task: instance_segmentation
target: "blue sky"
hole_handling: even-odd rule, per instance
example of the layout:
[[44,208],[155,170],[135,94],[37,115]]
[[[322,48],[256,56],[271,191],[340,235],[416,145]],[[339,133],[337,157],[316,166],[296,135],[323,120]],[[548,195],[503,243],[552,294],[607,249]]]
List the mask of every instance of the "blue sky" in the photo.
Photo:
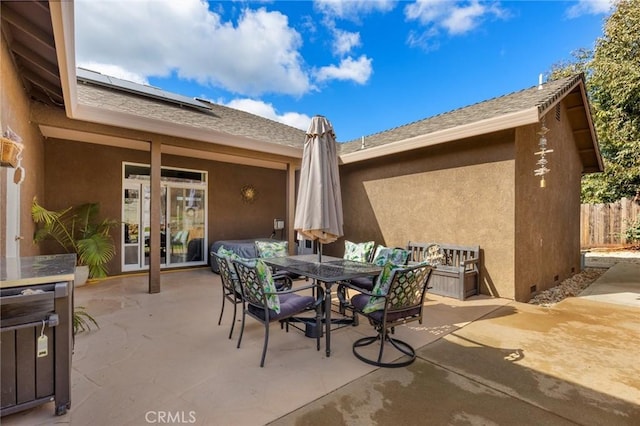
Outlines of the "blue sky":
[[206,2],[197,0],[75,0],[77,66],[184,95],[201,98],[254,113],[305,130],[314,114],[326,115],[333,124],[339,141],[345,142],[536,85],[539,73],[546,74],[555,63],[571,60],[571,52],[581,48],[592,49],[602,33],[604,20],[610,12],[611,0],[561,1],[459,1],[447,0],[389,1],[385,0],[247,1]]

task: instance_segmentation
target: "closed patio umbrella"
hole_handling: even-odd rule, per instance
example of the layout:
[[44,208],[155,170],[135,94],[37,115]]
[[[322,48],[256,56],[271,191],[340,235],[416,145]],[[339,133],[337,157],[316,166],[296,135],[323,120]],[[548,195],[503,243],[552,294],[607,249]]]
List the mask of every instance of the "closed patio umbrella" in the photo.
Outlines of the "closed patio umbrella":
[[[333,242],[343,235],[343,219],[342,204],[335,136],[331,123],[324,116],[313,116],[305,140],[300,175],[299,187],[294,222],[294,229],[306,239],[316,240],[321,244],[325,244]],[[322,245],[320,244],[318,252],[321,260]]]

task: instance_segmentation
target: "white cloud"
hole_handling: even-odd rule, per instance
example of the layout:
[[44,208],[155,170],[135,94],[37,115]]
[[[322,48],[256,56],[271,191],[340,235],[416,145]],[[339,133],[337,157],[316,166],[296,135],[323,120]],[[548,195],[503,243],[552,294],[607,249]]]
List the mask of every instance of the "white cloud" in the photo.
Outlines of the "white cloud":
[[317,81],[322,82],[330,80],[352,80],[359,84],[363,84],[367,82],[372,73],[372,60],[363,55],[356,60],[351,57],[348,57],[341,60],[338,66],[332,65],[320,68],[316,74]]
[[76,58],[78,66],[90,68],[90,64],[117,64],[120,68],[145,79],[150,76],[163,77],[175,73],[181,78],[196,81],[202,84],[221,87],[236,93],[255,95],[272,92],[299,96],[314,89],[299,51],[302,41],[300,34],[289,26],[287,17],[279,12],[268,12],[264,9],[245,10],[236,24],[222,21],[219,15],[209,10],[206,2],[196,0],[110,1],[80,0],[75,2],[76,28]]
[[451,11],[450,15],[443,20],[443,26],[447,29],[450,34],[462,34],[469,31],[478,25],[478,19],[483,16],[485,12],[485,8],[475,1],[469,5],[464,7],[455,8]]
[[341,19],[360,23],[364,15],[379,12],[383,13],[391,11],[395,6],[398,0],[314,0],[314,7],[319,13],[323,15],[322,23],[331,33],[333,37],[332,45],[334,50],[333,54],[339,57],[344,57],[352,52],[353,48],[361,45],[360,34],[356,32],[349,32],[337,28],[336,20]]
[[504,18],[507,14],[497,2],[487,3],[482,3],[477,0],[465,1],[431,0],[419,0],[406,6],[404,10],[405,18],[409,21],[417,21],[427,29],[418,36],[414,31],[407,40],[409,44],[415,46],[420,45],[433,47],[436,43],[429,39],[439,35],[441,29],[452,35],[459,35],[464,34],[476,28],[488,17]]
[[225,104],[228,107],[244,111],[294,127],[306,131],[309,125],[311,119],[308,115],[291,112],[280,114],[275,109],[272,104],[257,100],[244,98],[245,99],[235,99]]
[[356,32],[350,32],[342,30],[336,29],[334,32],[334,36],[335,38],[333,43],[334,47],[334,52],[340,56],[347,54],[355,47],[361,45],[360,34]]
[[409,20],[416,20],[425,25],[432,23],[446,14],[450,5],[444,1],[436,0],[417,0],[416,2],[410,4],[405,7],[405,17]]
[[375,12],[387,12],[393,9],[398,1],[394,0],[314,0],[314,4],[315,8],[326,16],[331,19],[335,18],[355,20],[359,20],[360,15]]
[[87,69],[101,73],[105,75],[140,84],[149,85],[148,79],[143,75],[125,69],[120,66],[112,64],[106,64],[92,61],[88,61],[79,66]]
[[423,49],[427,51],[431,51],[436,50],[440,47],[440,43],[437,37],[437,30],[432,28],[422,32],[414,31],[410,31],[407,37],[407,44],[412,47],[418,47]]
[[570,18],[575,18],[587,14],[604,14],[610,12],[613,7],[614,0],[578,0],[577,4],[572,5],[571,7],[567,9],[567,16]]

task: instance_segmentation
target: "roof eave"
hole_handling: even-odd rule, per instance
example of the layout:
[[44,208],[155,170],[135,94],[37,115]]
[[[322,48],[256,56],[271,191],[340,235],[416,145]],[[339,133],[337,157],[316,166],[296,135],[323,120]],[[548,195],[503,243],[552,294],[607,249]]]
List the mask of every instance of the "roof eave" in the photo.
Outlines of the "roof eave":
[[[585,166],[582,174],[604,172],[604,166],[595,129],[592,118],[590,104],[588,98],[584,79],[579,77],[576,82],[565,90],[565,93],[571,93],[575,88],[579,89],[585,113],[585,117],[588,123],[588,130],[591,137],[593,153],[597,166],[593,167]],[[552,102],[540,109],[539,114],[540,120],[560,102],[565,96],[561,96],[553,102]]]
[[471,137],[539,122],[538,107],[527,109],[471,123],[450,128],[391,143],[341,155],[340,158],[341,164],[346,164],[369,160],[410,150],[417,149]]
[[[130,138],[102,134],[75,129],[62,128],[46,124],[39,124],[39,128],[42,134],[47,138],[60,139],[109,146],[148,152],[150,151],[150,146],[149,142]],[[196,158],[273,169],[286,170],[288,163],[283,161],[277,161],[260,158],[235,155],[219,152],[198,150],[177,146],[163,144],[161,147],[162,154],[166,154],[182,156],[190,156]]]
[[58,59],[60,76],[65,104],[66,116],[72,119],[91,122],[152,133],[159,133],[170,136],[208,142],[265,153],[280,155],[297,159],[302,158],[302,148],[294,147],[261,141],[222,132],[216,132],[209,129],[202,129],[135,116],[128,114],[108,111],[78,103],[76,66],[75,61],[74,20],[74,13],[73,2],[66,2],[50,1],[51,16]]
[[73,117],[77,106],[75,52],[74,17],[74,11],[73,2],[63,2],[50,0],[49,4],[60,78],[66,113],[68,117]]
[[78,103],[76,107],[76,118],[85,121],[163,135],[184,139],[189,139],[255,151],[295,158],[302,158],[302,148],[288,146],[275,143],[269,143],[241,136],[236,136],[228,133],[162,121],[104,109]]

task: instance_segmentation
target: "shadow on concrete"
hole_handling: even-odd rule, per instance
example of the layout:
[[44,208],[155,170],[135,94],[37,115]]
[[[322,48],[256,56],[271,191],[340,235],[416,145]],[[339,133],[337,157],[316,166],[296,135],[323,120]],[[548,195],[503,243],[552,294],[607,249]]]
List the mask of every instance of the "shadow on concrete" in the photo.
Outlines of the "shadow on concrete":
[[[640,321],[631,310],[612,313],[605,307],[574,300],[560,309],[555,310],[514,303],[494,311],[485,317],[418,350],[418,361],[404,369],[379,369],[308,405],[274,422],[278,425],[349,425],[366,424],[385,425],[444,424],[539,425],[635,425],[640,417],[640,376],[635,357],[640,345]],[[621,330],[615,333],[616,323]]]

